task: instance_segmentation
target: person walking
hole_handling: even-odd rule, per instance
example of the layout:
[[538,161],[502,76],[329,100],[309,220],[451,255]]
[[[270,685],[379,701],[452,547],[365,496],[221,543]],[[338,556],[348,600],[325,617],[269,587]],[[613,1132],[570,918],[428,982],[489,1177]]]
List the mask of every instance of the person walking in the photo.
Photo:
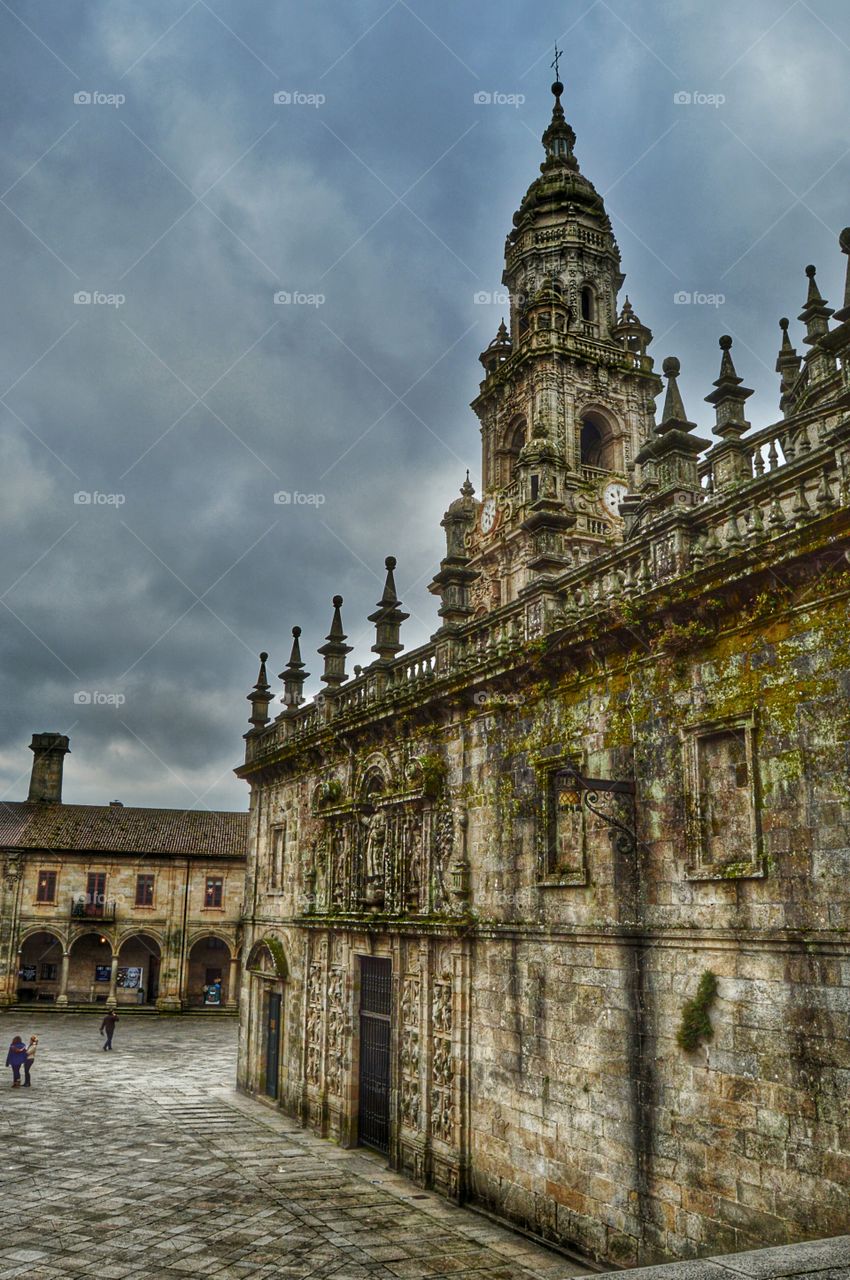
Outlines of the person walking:
[[27,1048],[20,1036],[15,1036],[11,1043],[7,1054],[6,1065],[11,1067],[13,1075],[12,1088],[20,1087],[21,1083],[20,1077],[21,1067],[25,1064],[27,1053]]
[[31,1072],[38,1044],[38,1036],[32,1035],[26,1050],[26,1057],[24,1061],[24,1072],[25,1074],[24,1087],[31,1087]]
[[117,1014],[110,1009],[105,1015],[102,1021],[100,1029],[101,1035],[105,1034],[106,1038],[103,1048],[103,1051],[112,1050],[112,1042],[115,1026],[118,1020]]

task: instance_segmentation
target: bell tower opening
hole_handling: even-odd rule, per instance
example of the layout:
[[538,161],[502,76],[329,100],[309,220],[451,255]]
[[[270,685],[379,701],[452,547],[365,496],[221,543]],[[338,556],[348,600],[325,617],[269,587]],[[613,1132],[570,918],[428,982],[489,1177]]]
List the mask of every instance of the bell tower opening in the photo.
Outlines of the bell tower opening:
[[506,438],[504,474],[504,481],[506,485],[511,483],[515,477],[515,468],[521,451],[526,442],[527,434],[527,428],[524,420],[519,420],[509,427]]
[[588,467],[600,470],[612,471],[616,469],[617,459],[617,444],[610,425],[598,415],[588,414],[582,418],[580,434],[580,458],[582,467]]

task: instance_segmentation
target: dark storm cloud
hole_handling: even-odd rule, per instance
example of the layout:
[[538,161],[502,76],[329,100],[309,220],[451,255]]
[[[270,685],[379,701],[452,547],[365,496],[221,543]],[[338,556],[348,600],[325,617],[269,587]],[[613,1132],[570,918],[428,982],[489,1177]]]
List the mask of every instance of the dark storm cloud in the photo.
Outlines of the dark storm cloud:
[[[437,619],[426,585],[441,556],[440,515],[479,456],[476,424],[466,405],[477,389],[477,355],[496,330],[502,307],[475,304],[476,291],[499,291],[504,232],[540,161],[539,136],[549,116],[550,47],[558,35],[580,164],[609,202],[635,308],[657,333],[656,356],[679,354],[689,415],[709,423],[702,400],[718,370],[717,336],[734,333],[739,371],[756,390],[751,417],[761,425],[775,416],[777,317],[800,310],[806,261],[818,261],[823,291],[835,299],[842,274],[835,236],[848,219],[847,97],[850,21],[841,0],[775,5],[624,3],[423,3],[419,0],[299,4],[227,0],[85,3],[11,0],[0,12],[5,65],[0,80],[5,146],[0,169],[4,296],[0,353],[3,575],[0,638],[3,683],[2,788],[14,799],[24,795],[30,732],[53,728],[73,735],[65,793],[71,800],[242,806],[246,791],[228,772],[238,760],[259,648],[282,670],[292,623],[300,623],[314,689],[334,592],[343,592],[354,661],[369,661],[369,613],[381,592],[384,555],[397,554],[408,647],[426,640]],[[675,304],[679,291],[725,297],[720,306]],[[275,504],[274,494],[298,492],[315,500]],[[526,101],[476,104],[476,93]],[[276,305],[275,292],[313,298]],[[80,292],[112,299],[81,305]],[[73,102],[80,92],[114,101]]]

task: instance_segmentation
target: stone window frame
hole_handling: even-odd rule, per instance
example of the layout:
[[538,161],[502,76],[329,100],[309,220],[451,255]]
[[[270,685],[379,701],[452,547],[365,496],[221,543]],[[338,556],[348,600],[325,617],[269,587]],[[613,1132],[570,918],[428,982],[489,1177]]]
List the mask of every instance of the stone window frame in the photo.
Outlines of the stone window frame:
[[[156,874],[149,872],[137,872],[134,899],[134,909],[147,910],[155,910],[156,900]],[[148,888],[150,892],[150,901],[140,900],[140,890],[142,898],[148,898]]]
[[[284,892],[284,884],[286,861],[286,850],[288,834],[288,815],[285,811],[275,820],[270,823],[269,829],[267,875],[266,892],[271,895],[278,895]],[[278,851],[280,856],[278,860]]]
[[[36,877],[36,885],[35,906],[56,906],[58,901],[59,871],[58,867],[41,866],[38,871]],[[52,877],[52,895],[48,897],[41,897],[42,878],[48,879],[49,884],[49,877]]]
[[[223,911],[225,907],[224,891],[225,887],[225,879],[223,874],[207,874],[204,894],[203,911]],[[218,901],[213,900],[218,897]]]
[[574,768],[582,774],[584,759],[566,751],[537,760],[534,766],[537,777],[541,800],[539,807],[537,862],[537,886],[544,889],[555,888],[586,887],[589,882],[587,858],[587,828],[584,809],[582,805],[582,842],[576,870],[559,874],[553,867],[553,843],[554,839],[553,822],[553,789],[555,777],[567,767]]
[[[685,879],[689,881],[723,881],[764,878],[766,874],[760,817],[760,793],[757,750],[757,713],[753,710],[744,714],[716,717],[686,724],[681,731],[685,812],[685,837],[687,856]],[[734,732],[742,733],[744,739],[750,806],[750,856],[724,864],[705,861],[703,856],[702,821],[698,772],[699,764],[698,754],[699,742],[703,739]]]

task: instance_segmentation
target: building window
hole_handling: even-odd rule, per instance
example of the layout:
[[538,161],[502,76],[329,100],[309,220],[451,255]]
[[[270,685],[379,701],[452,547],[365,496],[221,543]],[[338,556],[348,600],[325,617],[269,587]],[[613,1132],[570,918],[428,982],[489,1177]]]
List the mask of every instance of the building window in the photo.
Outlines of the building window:
[[153,906],[154,900],[154,884],[155,878],[153,874],[144,873],[137,875],[136,884],[135,905],[138,907],[149,907]]
[[685,731],[683,742],[687,813],[688,879],[723,879],[758,878],[764,875],[757,798],[757,764],[754,720],[751,716],[697,725]]
[[587,322],[591,322],[595,320],[593,290],[588,286],[584,286],[581,291],[581,309],[582,319]]
[[58,965],[54,963],[43,963],[40,968],[40,980],[45,981],[56,981],[58,976]]
[[282,823],[272,828],[271,836],[271,859],[269,887],[274,890],[282,889],[283,881],[286,838],[286,824]]
[[216,877],[208,877],[206,882],[205,901],[205,908],[221,908],[223,905],[223,879]]
[[585,885],[587,881],[587,847],[589,826],[580,791],[571,772],[563,768],[565,761],[563,757],[555,758],[541,769],[539,776],[542,804],[542,811],[539,821],[539,837],[538,880],[545,885]]
[[39,903],[55,903],[56,897],[57,872],[48,870],[41,870],[38,876],[36,901]]

